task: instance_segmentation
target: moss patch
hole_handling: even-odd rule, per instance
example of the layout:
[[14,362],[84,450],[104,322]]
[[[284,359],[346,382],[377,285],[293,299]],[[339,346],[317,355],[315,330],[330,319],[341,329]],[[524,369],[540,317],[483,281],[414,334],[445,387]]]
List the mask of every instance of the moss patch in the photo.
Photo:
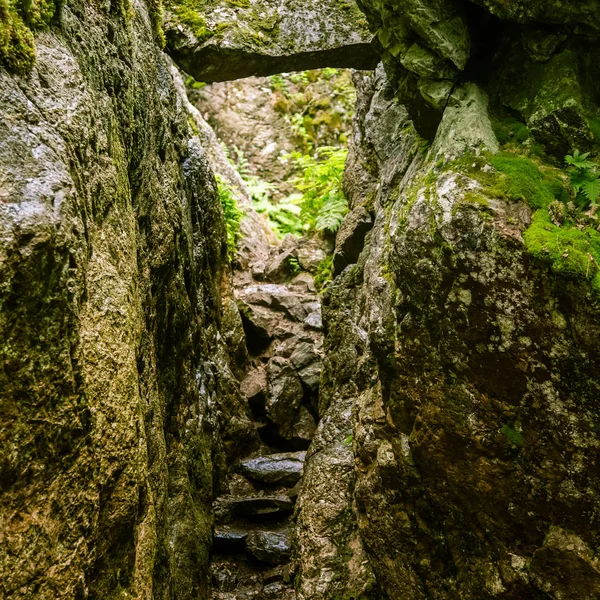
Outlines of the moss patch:
[[504,196],[513,201],[525,200],[532,208],[540,208],[545,207],[555,199],[565,199],[562,195],[563,186],[559,179],[543,174],[534,162],[526,158],[511,154],[499,154],[491,157],[490,161],[493,167],[504,176],[499,184]]
[[591,227],[580,229],[569,225],[559,226],[552,223],[548,210],[546,208],[535,211],[531,225],[524,235],[526,246],[530,253],[541,260],[550,264],[553,271],[570,278],[583,278],[590,281],[596,293],[600,295],[600,233]]
[[518,448],[522,447],[524,443],[523,438],[521,432],[520,432],[512,427],[506,425],[501,428],[501,433],[503,433],[509,442],[514,446]]
[[21,75],[26,75],[31,69],[35,61],[35,45],[32,30],[41,29],[47,26],[54,15],[56,8],[54,0],[0,0],[0,65],[12,72]]
[[[475,157],[468,155],[446,166],[446,168],[463,173],[481,184],[481,190],[466,193],[463,201],[475,204],[485,205],[484,199],[496,197],[511,201],[523,201],[535,210],[530,227],[523,234],[526,249],[531,255],[549,265],[552,271],[570,279],[587,279],[596,294],[600,295],[600,232],[596,230],[598,221],[582,211],[573,200],[566,186],[568,180],[567,173],[563,170],[536,162],[526,157],[511,153],[501,153],[496,155]],[[490,164],[494,170],[484,168]]]
[[530,132],[526,125],[525,125],[516,119],[511,117],[494,120],[492,124],[494,132],[499,143],[502,145],[513,143],[518,144],[522,144],[530,138]]

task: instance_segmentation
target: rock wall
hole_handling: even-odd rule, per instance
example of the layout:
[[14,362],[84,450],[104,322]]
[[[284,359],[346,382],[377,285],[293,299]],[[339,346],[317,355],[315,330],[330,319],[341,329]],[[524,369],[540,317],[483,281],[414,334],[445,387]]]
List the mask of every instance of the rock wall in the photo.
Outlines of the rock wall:
[[54,27],[36,36],[37,62],[28,77],[17,77],[0,70],[0,352],[2,359],[0,373],[0,596],[14,598],[199,598],[207,596],[214,466],[225,462],[214,407],[233,393],[226,383],[218,337],[222,285],[226,261],[224,224],[216,187],[204,150],[192,136],[187,113],[173,83],[168,60],[158,49],[145,3],[136,2],[124,13],[117,3],[70,0],[54,18]]
[[[337,276],[324,295],[325,357],[319,405],[321,421],[305,467],[305,482],[299,500],[299,597],[333,598],[596,598],[600,589],[598,549],[598,408],[600,372],[598,357],[598,305],[592,254],[575,268],[576,247],[562,241],[578,230],[584,247],[592,249],[597,236],[594,214],[558,220],[551,215],[575,201],[563,166],[564,154],[581,148],[598,155],[598,139],[594,133],[599,98],[589,54],[598,42],[595,18],[588,20],[585,3],[566,12],[553,3],[497,3],[407,2],[362,2],[384,48],[384,66],[373,79],[357,77],[357,119],[346,175],[346,190],[352,209],[339,230],[334,261]],[[448,83],[440,102],[430,102],[425,86]],[[371,569],[380,590],[367,586]],[[520,180],[514,169],[532,169]],[[352,442],[351,456],[344,446],[344,439]]]

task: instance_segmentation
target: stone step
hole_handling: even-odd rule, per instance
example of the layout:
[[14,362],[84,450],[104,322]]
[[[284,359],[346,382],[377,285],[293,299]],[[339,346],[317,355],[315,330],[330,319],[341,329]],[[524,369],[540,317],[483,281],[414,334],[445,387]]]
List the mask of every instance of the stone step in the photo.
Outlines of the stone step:
[[246,517],[254,519],[262,517],[282,516],[287,515],[293,512],[294,504],[293,500],[289,496],[279,495],[277,496],[260,496],[238,497],[227,496],[216,499],[214,503],[215,516],[218,523],[227,523],[238,517]]
[[284,529],[277,531],[259,531],[249,534],[245,542],[247,552],[261,562],[271,565],[280,565],[290,561],[291,553],[291,533],[289,529]]
[[234,554],[245,551],[257,560],[271,566],[283,565],[289,561],[291,553],[291,527],[280,527],[272,529],[238,526],[216,526],[212,545],[217,552]]
[[302,476],[306,452],[300,452],[280,453],[248,459],[243,461],[237,466],[237,470],[247,477],[262,484],[293,486],[299,481]]

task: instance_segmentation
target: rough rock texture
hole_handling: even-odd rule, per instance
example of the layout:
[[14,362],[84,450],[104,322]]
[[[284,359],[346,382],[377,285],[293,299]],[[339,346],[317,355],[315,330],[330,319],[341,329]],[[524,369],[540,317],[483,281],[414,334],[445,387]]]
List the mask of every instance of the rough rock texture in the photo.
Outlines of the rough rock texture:
[[495,86],[502,105],[520,113],[538,143],[557,146],[555,156],[560,159],[575,147],[590,149],[594,141],[589,119],[597,116],[592,107],[597,104],[598,84],[597,62],[598,34],[600,27],[600,3],[596,0],[573,3],[560,0],[535,1],[523,0],[475,0],[464,3],[451,0],[360,0],[359,4],[365,11],[383,49],[382,55],[386,70],[398,96],[406,106],[419,132],[429,139],[433,139],[443,112],[458,80],[474,81],[479,84]]
[[167,4],[165,28],[169,52],[183,69],[199,81],[206,82],[224,81],[252,76],[328,67],[368,69],[374,67],[378,59],[372,44],[366,21],[353,0],[313,0],[301,2],[290,0],[243,2],[181,0]]
[[208,553],[211,545],[213,472],[226,460],[218,435],[220,418],[226,450],[233,434],[240,449],[252,435],[240,404],[232,421],[219,415],[221,404],[235,406],[240,396],[228,372],[225,350],[218,337],[221,289],[225,273],[224,223],[214,180],[203,147],[191,134],[187,112],[172,80],[170,62],[157,48],[145,3],[135,2],[126,20],[115,5],[71,0],[62,4],[54,29],[37,36],[37,63],[30,76],[22,79],[0,71],[0,458],[0,596],[15,598],[206,598],[208,583]]
[[532,210],[524,201],[530,194],[510,199],[482,181],[495,173],[489,151],[498,148],[491,134],[493,113],[476,87],[464,90],[445,111],[431,148],[424,144],[406,113],[393,101],[394,91],[379,71],[375,83],[359,85],[358,126],[346,186],[359,199],[355,177],[364,182],[379,181],[374,202],[374,224],[361,255],[336,278],[324,294],[325,358],[319,402],[321,421],[306,463],[304,483],[298,502],[298,542],[299,596],[303,598],[372,597],[358,585],[349,590],[349,576],[359,572],[349,556],[352,549],[360,558],[365,583],[371,568],[381,589],[373,597],[428,599],[524,599],[596,598],[600,589],[597,514],[600,482],[597,471],[600,383],[598,306],[588,281],[561,276],[530,255],[522,237],[532,221]]

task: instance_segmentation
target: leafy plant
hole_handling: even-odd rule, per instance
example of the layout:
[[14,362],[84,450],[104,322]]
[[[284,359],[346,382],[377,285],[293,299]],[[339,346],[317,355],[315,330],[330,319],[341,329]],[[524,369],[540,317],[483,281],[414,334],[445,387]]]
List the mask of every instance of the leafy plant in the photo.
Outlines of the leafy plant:
[[576,149],[572,155],[567,155],[565,159],[569,172],[571,184],[576,194],[578,199],[594,208],[598,207],[598,200],[600,197],[600,166],[596,163],[588,159],[590,153],[581,153]]
[[301,219],[307,224],[309,229],[336,231],[348,210],[348,205],[343,193],[342,184],[342,177],[347,154],[347,150],[341,148],[323,147],[317,150],[315,156],[304,155],[296,152],[290,155],[302,170],[302,174],[294,180],[294,185],[302,194],[299,201],[301,209],[300,214]]
[[328,282],[332,280],[333,266],[333,255],[329,255],[324,258],[318,265],[315,273],[314,280],[315,287],[318,292],[322,291]]
[[228,254],[231,260],[236,250],[239,237],[240,226],[243,213],[238,207],[235,198],[231,189],[218,174],[216,177],[217,183],[217,187],[219,196],[223,210],[226,226]]

